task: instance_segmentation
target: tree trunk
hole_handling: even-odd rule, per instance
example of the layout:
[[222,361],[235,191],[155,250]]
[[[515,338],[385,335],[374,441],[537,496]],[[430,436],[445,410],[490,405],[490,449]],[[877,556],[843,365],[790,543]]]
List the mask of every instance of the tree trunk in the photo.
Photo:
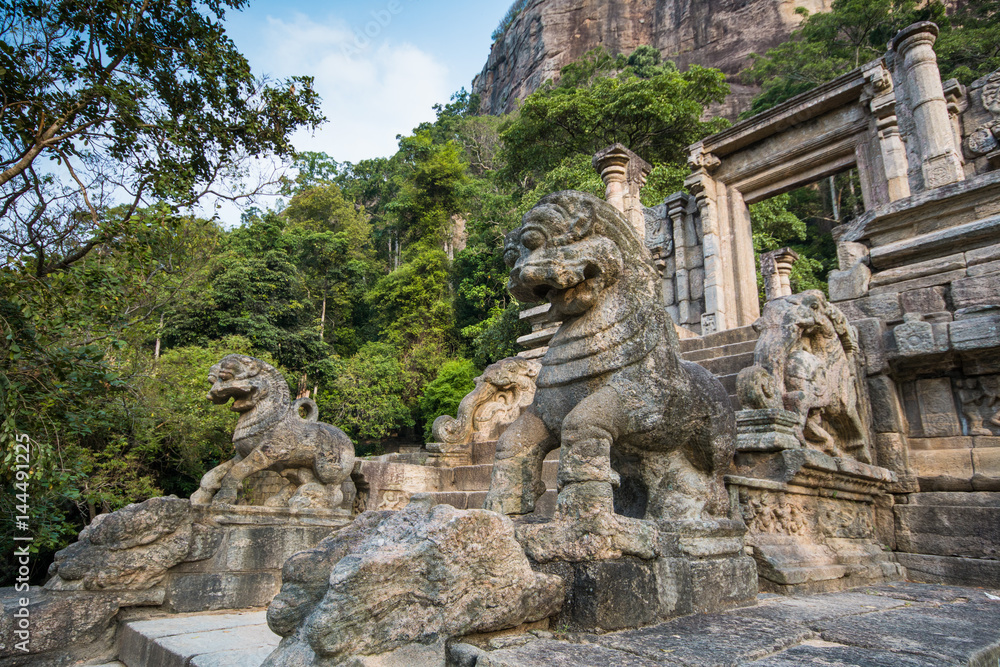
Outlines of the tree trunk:
[[155,342],[154,357],[154,361],[158,361],[160,355],[161,345],[161,338],[164,321],[164,317],[163,313],[161,313],[158,330],[157,331],[157,337]]

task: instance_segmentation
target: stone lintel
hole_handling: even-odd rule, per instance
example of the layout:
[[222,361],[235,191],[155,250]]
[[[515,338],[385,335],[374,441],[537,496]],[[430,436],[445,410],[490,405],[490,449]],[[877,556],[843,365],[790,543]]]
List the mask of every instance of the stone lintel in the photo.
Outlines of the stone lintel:
[[725,156],[753,143],[801,124],[860,97],[866,84],[865,69],[873,67],[873,63],[868,63],[833,80],[794,97],[770,109],[738,123],[699,142],[702,152]]

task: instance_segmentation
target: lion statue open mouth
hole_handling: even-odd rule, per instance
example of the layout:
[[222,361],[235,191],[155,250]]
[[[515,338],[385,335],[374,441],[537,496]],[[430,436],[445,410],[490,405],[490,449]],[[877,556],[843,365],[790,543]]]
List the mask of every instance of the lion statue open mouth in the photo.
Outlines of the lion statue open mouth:
[[[534,401],[501,436],[486,508],[506,514],[528,514],[545,488],[541,479],[542,461],[551,450],[560,447],[557,508],[551,525],[524,526],[529,554],[538,561],[613,558],[625,553],[647,558],[655,555],[655,520],[686,521],[729,520],[728,500],[722,477],[736,451],[735,420],[726,391],[708,370],[679,358],[676,331],[661,301],[659,278],[648,251],[628,222],[609,204],[585,193],[561,192],[543,198],[505,240],[505,260],[510,270],[509,290],[516,298],[528,302],[546,300],[551,304],[553,318],[562,322],[541,362]],[[614,487],[625,482],[612,466],[613,459],[620,470],[629,469],[630,494],[643,496],[628,517],[614,511]]]
[[[230,409],[240,414],[233,437],[237,456],[205,474],[200,487],[191,498],[193,503],[234,504],[241,484],[249,476],[265,469],[282,474],[291,482],[284,491],[266,501],[268,506],[316,507],[323,508],[336,507],[344,500],[339,485],[350,476],[355,458],[353,443],[339,428],[317,421],[317,405],[307,398],[291,402],[287,383],[277,370],[260,359],[232,353],[212,367],[208,379],[213,384],[206,397],[217,405],[232,401]],[[300,407],[308,410],[305,419],[299,415]]]

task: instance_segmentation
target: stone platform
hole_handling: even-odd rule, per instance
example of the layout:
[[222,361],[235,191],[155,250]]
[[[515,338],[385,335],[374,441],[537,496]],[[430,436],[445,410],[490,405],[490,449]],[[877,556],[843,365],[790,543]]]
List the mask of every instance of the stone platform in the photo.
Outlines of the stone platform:
[[[692,667],[738,666],[757,667],[790,667],[813,664],[841,667],[941,667],[945,665],[994,666],[1000,658],[1000,591],[906,583],[895,583],[811,596],[760,595],[757,605],[715,614],[691,615],[642,629],[600,634],[558,632],[560,628],[474,638],[452,644],[447,655],[447,667],[643,667],[661,665]],[[239,613],[174,616],[126,624],[119,633],[120,658],[127,667],[168,667],[187,665],[194,667],[257,667],[279,639],[268,630],[262,610]],[[406,667],[445,667],[444,659],[412,665]]]

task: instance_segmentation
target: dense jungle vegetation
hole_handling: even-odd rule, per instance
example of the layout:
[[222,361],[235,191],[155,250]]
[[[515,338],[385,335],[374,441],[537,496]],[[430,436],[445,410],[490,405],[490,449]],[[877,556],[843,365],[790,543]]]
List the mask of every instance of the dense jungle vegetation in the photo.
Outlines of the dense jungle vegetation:
[[[204,472],[230,456],[234,414],[205,401],[207,369],[228,352],[248,353],[276,364],[294,391],[317,399],[321,418],[348,431],[361,453],[377,453],[390,438],[423,441],[435,416],[453,411],[485,364],[515,353],[521,306],[506,293],[502,237],[541,196],[568,187],[603,195],[603,185],[591,166],[591,154],[617,140],[655,165],[642,198],[652,206],[683,185],[687,145],[729,124],[703,116],[729,92],[720,71],[696,66],[682,73],[650,46],[622,56],[594,50],[506,117],[478,116],[476,97],[462,91],[436,109],[436,119],[399,138],[395,155],[346,164],[324,154],[296,153],[288,139],[295,129],[323,122],[308,77],[269,82],[254,75],[224,32],[225,12],[243,7],[246,0],[212,0],[199,9],[166,0],[149,0],[146,12],[124,1],[0,0],[0,135],[0,242],[5,260],[0,276],[0,447],[0,549],[10,555],[17,492],[12,441],[20,433],[32,437],[31,502],[34,549],[44,556],[67,544],[91,517],[158,494],[189,495]],[[830,14],[810,16],[790,42],[756,59],[746,75],[764,86],[754,108],[765,108],[881,53],[888,35],[920,16],[941,22],[948,69],[967,81],[999,65],[998,12],[986,0],[971,0],[950,18],[937,5],[837,0]],[[859,207],[849,173],[825,185],[769,200],[753,207],[757,251],[792,245],[804,256],[796,270],[796,288],[820,287],[834,260],[826,231]],[[295,166],[280,182],[284,200],[272,209],[245,208],[240,226],[231,229],[189,213],[206,195],[221,193],[238,201],[263,186],[241,179],[249,156],[274,156]],[[855,5],[882,8],[861,15]]]

